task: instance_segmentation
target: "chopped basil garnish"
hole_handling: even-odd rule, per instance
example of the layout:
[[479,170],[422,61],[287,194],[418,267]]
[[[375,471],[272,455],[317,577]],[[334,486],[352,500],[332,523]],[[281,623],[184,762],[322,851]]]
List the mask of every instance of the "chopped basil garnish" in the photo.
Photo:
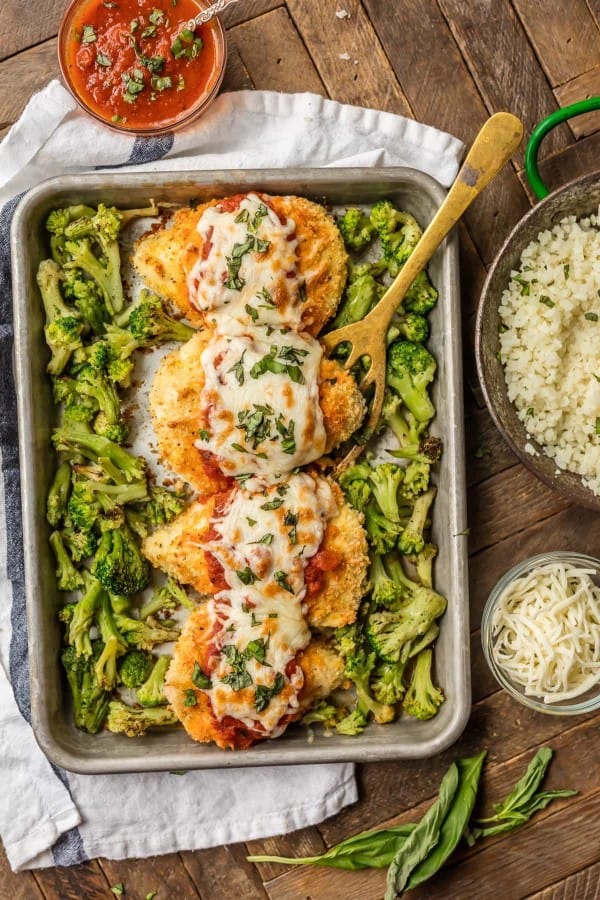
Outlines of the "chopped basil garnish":
[[123,99],[129,103],[133,103],[137,100],[137,95],[144,89],[144,79],[142,71],[139,69],[135,69],[130,72],[125,72],[122,77],[126,87],[126,91],[123,95]]
[[257,322],[259,315],[258,310],[249,304],[245,304],[245,312],[249,315],[253,322]]
[[534,409],[533,407],[529,407],[526,411],[526,415],[529,416],[533,416],[534,414]]
[[584,318],[589,321],[595,322],[599,322],[599,318],[598,314],[591,312],[589,312],[585,314]]
[[88,25],[84,25],[82,31],[81,42],[85,44],[95,42],[97,39],[93,26]]
[[246,657],[245,653],[240,653],[234,645],[227,645],[222,648],[222,652],[232,668],[232,672],[221,679],[221,682],[231,687],[233,691],[237,692],[252,684],[252,679],[246,668]]
[[272,309],[277,307],[269,291],[266,287],[263,287],[260,292],[256,294],[257,299],[262,299],[263,303],[260,304],[260,308]]
[[204,441],[209,441],[210,437],[210,432],[206,429],[200,429],[199,432],[199,437]]
[[262,544],[269,545],[272,543],[274,536],[272,533],[266,533],[263,537],[256,541],[249,542],[252,544]]
[[280,347],[272,345],[269,353],[256,362],[250,370],[250,376],[255,380],[267,372],[275,374],[286,374],[294,383],[303,384],[305,380],[300,367],[304,364],[304,357],[308,356],[308,351],[286,346]]
[[266,252],[269,248],[271,243],[269,240],[259,239],[257,237],[256,244],[256,248],[257,252],[262,253]]
[[539,299],[539,302],[545,305],[549,308],[553,308],[555,305],[554,301],[552,301],[550,297],[546,295],[541,295]]
[[172,87],[172,80],[170,76],[152,76],[151,81],[151,85],[154,90],[161,91]]
[[140,37],[144,39],[152,37],[155,37],[157,32],[156,25],[149,25],[141,32]]
[[274,573],[273,577],[277,584],[284,590],[294,595],[294,589],[290,584],[287,579],[287,573],[280,570]]
[[275,421],[275,425],[278,432],[282,438],[281,448],[284,453],[292,455],[296,450],[296,443],[294,438],[295,420],[290,420],[289,424],[286,426],[282,415],[280,414]]
[[203,45],[202,38],[194,36],[194,32],[186,28],[174,40],[171,45],[171,52],[176,60],[184,56],[188,59],[195,59],[199,54]]
[[[287,484],[281,484],[277,486],[276,491],[280,496],[284,496],[287,492],[289,489],[289,485]],[[280,477],[276,475],[275,475],[274,477]]]
[[570,264],[564,264],[563,269],[565,281],[569,278],[570,272]]
[[291,526],[291,530],[287,533],[291,544],[294,545],[297,543],[297,534],[296,529],[299,519],[299,515],[288,511],[284,517],[283,524],[286,526]]
[[99,65],[106,67],[112,66],[112,61],[109,56],[97,50],[96,56],[96,60]]
[[237,442],[231,442],[231,447],[238,452],[243,453],[248,453],[247,449]]
[[256,627],[262,624],[262,622],[258,620],[254,611],[252,611],[251,614],[251,627]]
[[262,504],[260,508],[264,510],[275,510],[279,508],[283,505],[283,499],[279,498],[274,498],[273,500],[269,501],[264,504]]
[[265,662],[268,645],[268,638],[266,643],[263,637],[255,640],[251,640],[248,644],[244,653],[248,659],[252,658],[256,659],[259,663],[269,666],[270,664]]
[[251,527],[255,526],[257,524],[257,520],[254,519],[249,517],[246,517],[246,519],[248,523]]
[[248,565],[244,569],[236,571],[236,575],[243,584],[248,586],[253,584],[260,579],[252,570]]
[[195,661],[192,674],[192,682],[197,688],[205,690],[211,690],[212,684],[210,677],[206,675],[197,662]]
[[246,209],[242,209],[235,218],[234,221],[237,224],[241,224],[249,222],[249,211]]
[[164,16],[162,11],[158,8],[154,8],[148,17],[150,22],[154,25],[157,25],[163,22]]
[[192,707],[197,705],[197,697],[196,692],[192,689],[187,689],[185,692],[184,707]]
[[280,693],[283,689],[285,682],[283,674],[279,671],[275,677],[273,684],[271,686],[263,685],[258,685],[255,692],[255,699],[254,704],[257,712],[262,712],[269,704],[272,698]]
[[243,366],[244,357],[247,350],[244,350],[239,360],[228,370],[227,369],[227,374],[233,372],[238,383],[241,387],[244,383],[245,377]]

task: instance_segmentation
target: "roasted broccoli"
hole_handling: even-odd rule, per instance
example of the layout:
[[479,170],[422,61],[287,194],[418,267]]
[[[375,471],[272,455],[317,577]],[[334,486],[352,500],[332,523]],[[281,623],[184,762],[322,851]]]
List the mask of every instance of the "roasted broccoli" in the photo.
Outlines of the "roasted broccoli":
[[384,554],[394,549],[398,538],[402,531],[402,523],[390,521],[382,512],[372,499],[364,509],[364,515],[365,527],[370,545],[378,554]]
[[392,343],[387,351],[386,382],[389,388],[398,394],[406,407],[419,423],[429,423],[436,413],[428,394],[428,387],[434,377],[436,369],[436,362],[433,356],[422,345],[400,340]]
[[373,671],[371,683],[371,689],[376,700],[380,703],[393,706],[401,700],[405,690],[404,685],[404,673],[406,666],[406,662],[400,663],[394,663],[382,661],[377,664]]
[[[121,227],[121,220],[116,210],[101,203],[92,217],[83,217],[72,221],[65,228],[65,249],[77,267],[81,269],[99,285],[109,310],[113,315],[122,309],[124,302],[123,288],[120,271],[121,261],[118,239]],[[95,243],[101,255],[101,259],[95,257],[91,249],[90,241]],[[65,268],[69,268],[71,264],[66,262]]]
[[430,464],[419,460],[413,460],[404,468],[404,477],[401,489],[401,494],[407,501],[412,502],[421,494],[425,492],[429,487],[430,473]]
[[[364,647],[357,626],[353,632],[343,629],[339,630],[342,639],[338,641],[338,648],[345,661],[344,674],[354,683],[357,699],[356,710],[365,721],[371,713],[377,723],[382,724],[393,720],[395,716],[395,710],[388,705],[379,703],[371,694],[369,683],[371,673],[376,663],[375,653],[367,651]],[[339,729],[348,729],[347,717],[337,725],[337,730],[343,733],[352,733],[347,730]],[[354,716],[351,721],[355,726],[357,717]]]
[[160,655],[156,661],[151,672],[145,681],[136,691],[136,696],[139,703],[144,707],[152,707],[164,705],[168,702],[163,692],[163,688],[165,677],[171,661],[171,657],[167,655]]
[[118,676],[119,680],[126,688],[133,689],[140,687],[148,677],[153,667],[153,656],[148,652],[143,650],[133,649],[127,652],[121,659],[118,666]]
[[142,555],[131,531],[126,523],[115,529],[104,531],[91,567],[91,572],[109,592],[116,594],[128,596],[140,592],[146,587],[149,577],[149,565],[147,561]]
[[367,716],[357,707],[356,707],[335,725],[336,731],[342,735],[355,736],[362,733],[367,725]]
[[76,428],[84,427],[87,431],[91,431],[90,425],[98,411],[98,405],[95,399],[79,392],[77,379],[62,375],[53,379],[54,402],[64,404],[64,411],[63,420],[65,425],[69,423]]
[[422,229],[411,214],[397,210],[388,200],[376,202],[371,211],[370,220],[380,239],[386,261],[391,275],[395,276],[411,254],[422,235]]
[[431,543],[425,543],[422,549],[415,555],[411,557],[411,561],[415,566],[418,579],[425,587],[432,587],[433,581],[432,572],[433,562],[439,549]]
[[376,607],[394,608],[403,596],[404,590],[404,586],[395,582],[388,574],[385,568],[382,555],[377,552],[371,556],[371,563],[369,571],[369,583],[373,602]]
[[115,614],[115,620],[117,627],[129,645],[150,651],[157,644],[176,640],[181,632],[174,627],[175,623],[171,620],[159,621],[150,616],[145,621],[122,614]]
[[72,558],[76,562],[86,559],[93,555],[97,547],[98,541],[97,535],[92,531],[87,531],[72,527],[71,523],[61,531],[62,539]]
[[348,501],[352,507],[358,510],[363,510],[368,502],[372,492],[372,487],[370,481],[371,469],[368,463],[363,462],[350,467],[343,472],[339,479],[340,484]]
[[55,528],[62,522],[66,515],[69,496],[71,488],[71,469],[68,463],[64,462],[58,468],[47,496],[46,511],[48,523]]
[[75,605],[69,625],[68,636],[68,643],[75,647],[76,655],[90,656],[92,652],[92,645],[90,635],[90,631],[94,618],[96,608],[103,594],[102,585],[95,579],[90,576],[86,576],[85,584],[86,590],[85,594]]
[[57,450],[76,456],[80,455],[90,460],[101,468],[111,480],[120,483],[139,481],[145,481],[145,461],[140,458],[134,457],[116,443],[105,437],[69,425],[56,429],[53,434],[53,441]]
[[108,324],[106,328],[106,332],[103,340],[106,344],[108,353],[107,372],[110,379],[115,383],[125,387],[129,386],[134,366],[132,355],[139,345],[129,330],[121,328],[114,324]]
[[161,587],[154,591],[153,595],[142,607],[140,611],[140,619],[146,619],[162,610],[171,610],[181,606],[190,610],[194,609],[195,605],[186,592],[184,588],[171,577],[169,577],[166,583]]
[[56,571],[57,583],[59,590],[68,591],[73,591],[83,586],[84,582],[83,575],[75,567],[64,545],[60,531],[53,531],[50,536],[49,541],[56,558]]
[[395,464],[385,463],[370,469],[370,479],[373,495],[380,509],[388,520],[396,523],[400,522],[402,517],[398,499],[398,492],[404,480],[404,471],[402,467]]
[[90,240],[86,238],[79,240],[66,240],[64,246],[67,256],[67,260],[63,266],[66,270],[73,269],[80,269],[89,278],[94,281],[104,297],[104,301],[111,316],[120,310],[123,304],[123,290],[120,273],[120,269],[116,271],[109,265],[104,265],[94,254]]
[[429,336],[429,324],[427,319],[423,315],[413,312],[407,312],[394,318],[388,332],[388,342],[392,342],[390,333],[393,328],[396,332],[393,338],[401,337],[409,341],[417,343],[425,343]]
[[142,289],[139,299],[128,314],[128,328],[139,346],[150,346],[170,341],[187,341],[196,333],[194,329],[168,314],[160,297],[147,289]]
[[94,214],[95,210],[91,207],[81,204],[72,206],[60,208],[52,211],[48,216],[46,222],[46,228],[50,234],[50,243],[53,259],[57,264],[62,265],[67,259],[64,248],[65,242],[65,229],[70,222],[80,217]]
[[424,649],[417,656],[411,680],[404,697],[403,708],[408,714],[422,720],[427,720],[436,715],[445,698],[443,692],[433,684],[431,673],[432,659],[432,649]]
[[151,486],[148,491],[148,499],[143,506],[132,510],[128,510],[128,520],[131,527],[141,537],[145,537],[152,529],[168,523],[183,510],[186,500],[186,491],[172,491],[163,487]]
[[166,707],[136,708],[127,705],[121,701],[114,700],[109,703],[108,714],[106,725],[111,732],[124,734],[131,738],[144,735],[149,727],[172,725],[177,724],[178,720],[175,714]]
[[79,269],[66,269],[63,273],[63,279],[62,283],[64,295],[73,302],[81,317],[96,335],[101,335],[109,318],[109,312],[103,297],[96,283],[88,278]]
[[126,652],[127,646],[116,626],[109,598],[104,591],[96,610],[96,622],[104,645],[101,653],[95,664],[96,676],[100,685],[107,690],[112,690],[117,684],[117,658]]
[[367,215],[359,208],[348,208],[344,214],[336,221],[345,244],[352,251],[359,252],[365,248],[373,238],[375,234],[375,230],[374,226]]
[[125,485],[121,484],[113,485],[93,479],[76,481],[69,502],[69,517],[72,524],[82,532],[89,533],[96,525],[102,531],[110,530],[121,526],[124,522],[123,504],[140,500],[146,495],[146,487],[144,482],[135,482]]
[[411,515],[398,540],[398,548],[401,553],[408,555],[421,553],[425,545],[424,530],[426,526],[430,508],[436,493],[436,488],[432,486],[423,494],[417,497]]
[[438,299],[438,292],[431,283],[425,271],[421,271],[416,277],[409,288],[403,300],[403,308],[409,313],[414,313],[422,316],[426,316],[436,304]]
[[98,408],[98,413],[95,417],[93,427],[96,432],[117,443],[123,443],[127,436],[128,430],[121,413],[121,402],[113,384],[103,372],[92,365],[87,365],[79,372],[75,383],[77,392],[94,400]]
[[384,289],[368,271],[357,275],[355,271],[363,267],[355,267],[349,281],[341,304],[336,316],[331,325],[331,330],[362,320],[376,304],[382,295]]
[[341,707],[336,706],[326,700],[322,700],[315,705],[311,710],[302,717],[301,724],[306,725],[310,725],[320,723],[327,729],[333,729],[345,716],[346,711]]
[[110,697],[110,693],[102,688],[98,683],[94,669],[95,661],[101,650],[101,642],[94,641],[88,658],[78,656],[73,646],[66,646],[61,653],[61,659],[72,695],[74,707],[74,719],[77,727],[84,729],[90,733],[97,733],[101,727],[107,714]]
[[83,330],[83,323],[74,309],[68,307],[62,296],[60,288],[60,270],[57,264],[51,260],[45,260],[40,263],[37,273],[37,281],[41,294],[46,316],[46,324],[44,330],[45,338],[51,353],[51,359],[47,366],[48,373],[52,375],[59,375],[66,367],[73,352],[82,345],[81,338]]

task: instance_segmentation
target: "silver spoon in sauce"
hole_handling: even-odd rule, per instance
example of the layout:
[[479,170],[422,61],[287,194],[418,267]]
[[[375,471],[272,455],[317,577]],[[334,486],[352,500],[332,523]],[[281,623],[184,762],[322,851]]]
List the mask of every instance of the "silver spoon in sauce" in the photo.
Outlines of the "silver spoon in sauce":
[[224,8],[240,0],[217,0],[204,10],[200,12],[192,19],[190,19],[183,30],[188,29],[193,32],[198,27],[207,23],[216,15],[221,12]]

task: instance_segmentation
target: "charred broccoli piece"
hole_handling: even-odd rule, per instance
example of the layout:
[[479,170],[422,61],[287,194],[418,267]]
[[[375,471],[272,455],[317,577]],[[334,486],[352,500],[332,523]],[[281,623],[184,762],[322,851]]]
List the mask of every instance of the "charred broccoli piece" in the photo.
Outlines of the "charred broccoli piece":
[[120,701],[110,701],[108,709],[108,716],[106,720],[106,725],[111,732],[124,734],[130,737],[136,737],[144,735],[149,728],[177,724],[178,720],[175,714],[166,707],[154,707],[142,709],[131,707]]
[[83,596],[75,605],[69,625],[68,636],[68,644],[74,646],[77,656],[90,656],[92,652],[92,644],[89,633],[94,619],[96,608],[103,594],[102,585],[95,579],[88,576],[85,581],[86,591]]
[[91,572],[109,592],[119,595],[130,596],[143,590],[147,585],[149,578],[149,565],[147,561],[142,555],[131,531],[125,524],[115,529],[104,531],[91,567]]
[[66,646],[61,653],[61,660],[72,695],[74,708],[74,718],[76,726],[93,734],[99,731],[107,715],[110,698],[110,692],[104,690],[98,683],[94,669],[95,659],[101,651],[101,642],[94,641],[89,658],[78,656],[73,646]]
[[195,334],[195,330],[167,313],[160,297],[147,289],[142,289],[139,300],[128,314],[128,327],[138,346],[150,346],[171,341],[186,342]]
[[106,332],[103,340],[106,344],[108,357],[107,366],[108,377],[115,383],[125,387],[129,386],[134,366],[133,353],[140,346],[129,330],[121,328],[114,324],[109,324],[106,328]]
[[64,421],[66,426],[68,420],[74,427],[88,427],[98,412],[98,406],[95,399],[84,395],[79,391],[77,379],[62,375],[53,379],[53,390],[55,402],[64,404]]
[[83,324],[75,310],[67,306],[61,294],[60,285],[61,276],[59,266],[52,260],[45,260],[40,263],[37,273],[37,281],[42,298],[46,317],[46,324],[44,330],[46,342],[51,352],[51,359],[47,366],[47,370],[50,375],[59,375],[66,367],[74,351],[82,346],[81,337],[83,330]]
[[401,489],[402,496],[409,502],[413,502],[417,497],[428,489],[430,477],[430,464],[419,460],[413,460],[404,468],[404,477]]
[[97,549],[98,539],[94,531],[88,530],[80,530],[69,525],[61,531],[63,542],[75,562],[79,562],[92,556]]
[[167,655],[160,655],[156,661],[151,672],[145,681],[136,691],[136,696],[139,703],[144,707],[153,707],[165,705],[167,703],[167,699],[163,692],[163,688],[165,677],[171,661],[171,657]]
[[388,388],[396,392],[409,411],[419,423],[429,423],[436,413],[428,394],[428,387],[434,377],[436,369],[436,362],[433,356],[422,345],[400,340],[392,343],[387,351],[386,381]]
[[432,649],[424,649],[417,656],[410,684],[404,696],[403,707],[408,714],[422,720],[427,720],[436,715],[445,698],[443,692],[433,684],[431,673],[432,659]]
[[56,569],[57,585],[60,591],[73,591],[83,586],[84,582],[83,575],[75,567],[64,545],[60,531],[54,531],[50,536],[49,541],[56,558]]
[[96,611],[96,622],[104,645],[102,651],[95,664],[95,671],[98,682],[105,690],[112,690],[117,684],[117,658],[126,652],[127,645],[116,627],[110,602],[107,594],[103,593]]
[[430,487],[425,493],[420,495],[415,501],[413,510],[407,523],[398,540],[398,549],[406,555],[417,554],[421,552],[425,546],[424,529],[425,529],[430,508],[436,493],[435,487]]
[[55,430],[53,436],[53,442],[56,449],[74,456],[80,455],[90,460],[101,468],[109,478],[117,483],[130,483],[136,481],[145,481],[145,463],[143,459],[134,457],[116,443],[105,437],[82,430],[70,425],[66,425]]
[[120,660],[118,668],[118,676],[119,680],[126,688],[133,689],[140,687],[146,680],[152,670],[153,664],[153,657],[149,652],[136,649],[128,651]]
[[375,229],[369,217],[359,208],[348,208],[342,217],[337,220],[337,224],[345,244],[347,248],[356,252],[360,252],[368,245],[375,235]]
[[175,628],[172,620],[159,621],[150,616],[145,621],[121,614],[114,614],[117,627],[129,645],[138,647],[145,650],[150,650],[157,644],[176,640],[181,632]]
[[89,239],[85,238],[80,240],[66,240],[64,247],[68,258],[64,265],[65,270],[74,269],[79,269],[90,279],[95,282],[103,297],[108,310],[111,316],[120,310],[123,304],[123,290],[120,273],[120,265],[118,270],[114,270],[111,265],[106,265],[95,256]]
[[78,393],[95,401],[98,411],[94,421],[94,430],[98,433],[117,443],[123,443],[127,436],[128,430],[121,413],[121,402],[113,384],[98,367],[87,365],[79,372],[75,385]]
[[68,463],[64,462],[58,468],[47,496],[46,509],[46,516],[50,525],[55,528],[63,521],[67,513],[67,509],[71,485],[71,469]]
[[181,606],[192,611],[196,606],[190,598],[183,587],[170,576],[165,585],[157,589],[147,603],[143,605],[140,611],[140,617],[142,620],[155,615],[162,610],[171,610]]
[[355,736],[362,733],[366,727],[368,723],[366,715],[356,706],[352,711],[347,714],[343,719],[336,724],[336,731],[340,734],[350,736]]

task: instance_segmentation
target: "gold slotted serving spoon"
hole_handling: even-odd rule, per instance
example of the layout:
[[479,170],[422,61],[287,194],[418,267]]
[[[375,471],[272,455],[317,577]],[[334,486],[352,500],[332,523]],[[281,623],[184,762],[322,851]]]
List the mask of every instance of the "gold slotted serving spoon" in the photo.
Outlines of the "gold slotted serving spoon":
[[[361,321],[348,325],[322,336],[320,340],[329,354],[342,343],[352,344],[350,355],[342,364],[348,370],[365,356],[370,358],[370,366],[359,386],[364,394],[373,384],[374,390],[367,421],[362,433],[371,434],[380,417],[384,397],[386,358],[386,334],[392,319],[412,282],[425,267],[438,247],[472,202],[502,168],[520,144],[523,134],[523,123],[514,115],[504,112],[492,115],[479,132],[448,194],[398,275],[378,303]],[[343,468],[351,463],[362,451],[362,446],[355,446],[337,466]]]

